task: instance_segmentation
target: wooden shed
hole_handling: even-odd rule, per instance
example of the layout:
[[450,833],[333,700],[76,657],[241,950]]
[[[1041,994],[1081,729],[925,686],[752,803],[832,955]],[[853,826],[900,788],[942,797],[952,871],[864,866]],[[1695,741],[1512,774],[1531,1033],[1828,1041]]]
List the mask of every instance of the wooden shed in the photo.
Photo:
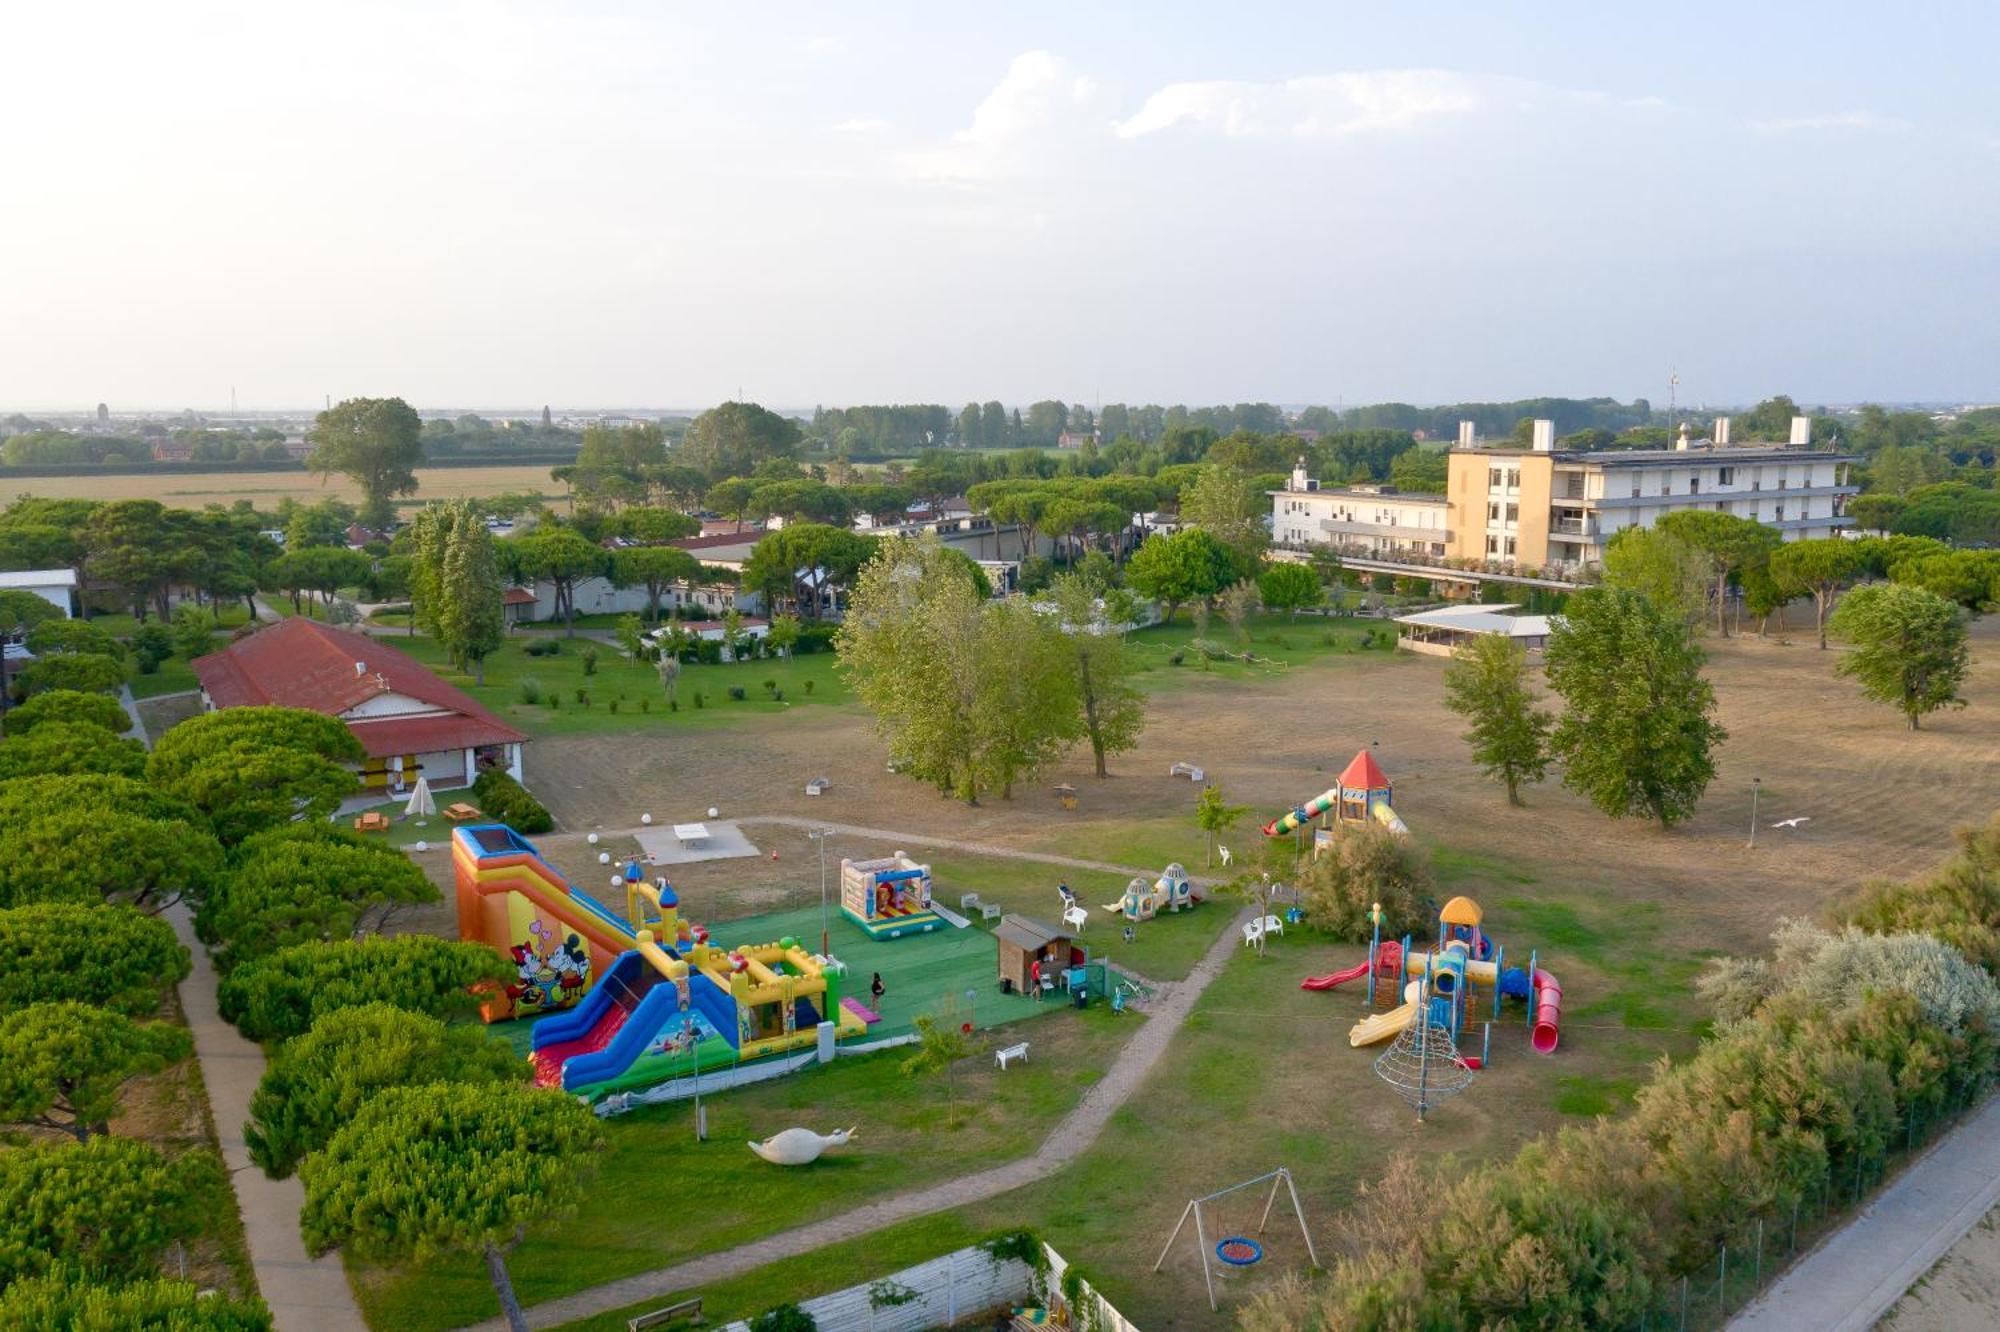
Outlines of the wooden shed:
[[1030,987],[1029,971],[1032,962],[1040,959],[1044,976],[1059,976],[1061,971],[1084,961],[1085,951],[1075,946],[1072,937],[1064,931],[1027,916],[1011,913],[1004,916],[995,931],[998,948],[998,975],[1003,982],[1011,982],[1015,991],[1027,993]]

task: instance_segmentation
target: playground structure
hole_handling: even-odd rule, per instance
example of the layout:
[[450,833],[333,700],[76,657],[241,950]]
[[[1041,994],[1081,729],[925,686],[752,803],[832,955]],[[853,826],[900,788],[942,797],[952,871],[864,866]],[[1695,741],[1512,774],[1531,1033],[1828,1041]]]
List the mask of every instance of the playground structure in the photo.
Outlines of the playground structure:
[[680,919],[677,897],[665,880],[645,884],[635,862],[612,881],[626,893],[624,918],[550,867],[532,844],[504,825],[486,824],[453,830],[455,887],[461,939],[487,943],[515,963],[518,977],[481,1007],[487,1021],[546,1013],[531,1034],[537,1082],[592,1099],[724,1066],[865,1033],[866,1021],[840,1000],[838,974],[792,939],[725,950],[711,945],[706,929]]
[[1366,749],[1359,751],[1340,775],[1336,785],[1297,808],[1265,824],[1261,830],[1266,837],[1282,836],[1320,819],[1322,826],[1314,833],[1315,854],[1331,841],[1333,827],[1376,821],[1401,837],[1409,835],[1408,828],[1393,807],[1393,785]]
[[1243,1236],[1227,1236],[1211,1246],[1206,1209],[1225,1197],[1270,1181],[1271,1188],[1256,1228],[1256,1234],[1264,1234],[1281,1187],[1289,1196],[1311,1266],[1317,1268],[1319,1264],[1291,1173],[1285,1166],[1273,1171],[1189,1201],[1167,1241],[1152,1271],[1159,1272],[1190,1219],[1194,1220],[1198,1254],[1201,1258],[1204,1278],[1212,1312],[1218,1309],[1211,1258],[1211,1247],[1216,1258],[1229,1266],[1244,1267],[1259,1261],[1265,1256],[1263,1244]]
[[899,850],[888,857],[861,861],[841,860],[841,905],[842,913],[873,938],[888,939],[939,929],[948,923],[931,908],[932,881],[929,866],[913,862]]
[[[1439,909],[1437,942],[1431,950],[1414,950],[1410,935],[1399,942],[1380,938],[1380,905],[1370,911],[1376,930],[1366,958],[1353,967],[1301,981],[1301,988],[1323,991],[1367,977],[1369,1006],[1375,1009],[1378,992],[1403,1003],[1362,1017],[1350,1031],[1350,1045],[1358,1048],[1401,1035],[1417,1021],[1420,1012],[1451,1041],[1461,1040],[1476,1006],[1486,1002],[1480,991],[1490,992],[1490,1019],[1498,1020],[1502,998],[1526,1000],[1531,1047],[1538,1053],[1552,1054],[1558,1046],[1562,990],[1555,977],[1537,965],[1538,955],[1531,951],[1528,967],[1506,967],[1503,948],[1482,930],[1483,912],[1473,899],[1459,895]],[[1476,1068],[1491,1054],[1489,1047],[1467,1064]]]
[[1149,881],[1143,877],[1133,877],[1119,901],[1104,905],[1104,910],[1120,914],[1127,920],[1135,922],[1151,919],[1162,910],[1177,912],[1205,900],[1205,894],[1193,882],[1180,864],[1171,862],[1157,879]]

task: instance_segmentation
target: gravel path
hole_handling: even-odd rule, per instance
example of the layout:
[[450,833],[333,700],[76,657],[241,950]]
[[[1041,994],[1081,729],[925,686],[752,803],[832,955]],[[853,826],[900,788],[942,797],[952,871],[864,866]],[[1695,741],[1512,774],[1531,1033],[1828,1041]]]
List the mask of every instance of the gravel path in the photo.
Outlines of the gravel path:
[[[1093,1143],[1114,1114],[1150,1074],[1197,1000],[1234,953],[1248,909],[1233,917],[1185,980],[1160,985],[1146,1007],[1147,1018],[1100,1079],[1053,1129],[1035,1153],[983,1171],[868,1204],[816,1222],[726,1250],[628,1277],[533,1306],[527,1312],[531,1326],[549,1327],[699,1287],[785,1258],[865,1235],[892,1224],[978,1202],[1048,1178],[1052,1169],[1070,1161]],[[1054,861],[1079,867],[1126,872],[1124,867],[1048,856],[1027,857],[1019,851],[840,825],[827,825],[852,833],[998,855]],[[505,1332],[505,1322],[497,1319],[476,1325],[477,1332]],[[820,827],[810,819],[766,818],[757,821]]]
[[280,1332],[366,1332],[338,1252],[315,1260],[306,1255],[298,1225],[304,1192],[297,1177],[273,1181],[249,1161],[243,1135],[251,1097],[266,1067],[263,1051],[220,1018],[217,996],[217,978],[205,949],[194,935],[189,907],[183,901],[164,913],[193,957],[191,973],[178,987],[183,1011],[194,1042],[223,1157],[241,1213],[248,1249],[258,1286]]

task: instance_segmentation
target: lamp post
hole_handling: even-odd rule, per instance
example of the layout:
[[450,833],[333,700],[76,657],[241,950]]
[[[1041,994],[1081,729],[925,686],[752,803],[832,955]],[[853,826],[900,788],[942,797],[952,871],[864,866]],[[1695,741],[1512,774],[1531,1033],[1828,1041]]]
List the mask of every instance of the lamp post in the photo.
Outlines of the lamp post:
[[1750,818],[1748,847],[1754,850],[1757,827],[1758,800],[1761,787],[1761,777],[1752,777],[1752,806]]
[[810,831],[808,836],[818,844],[819,861],[822,932],[820,953],[822,957],[830,956],[830,943],[826,859],[826,840],[833,830],[823,826]]

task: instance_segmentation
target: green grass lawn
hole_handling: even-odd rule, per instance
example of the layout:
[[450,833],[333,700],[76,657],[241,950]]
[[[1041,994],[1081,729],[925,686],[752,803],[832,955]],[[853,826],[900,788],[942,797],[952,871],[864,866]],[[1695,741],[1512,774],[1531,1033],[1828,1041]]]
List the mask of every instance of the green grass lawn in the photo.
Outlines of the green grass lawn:
[[[1387,620],[1304,616],[1295,621],[1279,614],[1257,613],[1244,624],[1247,641],[1238,638],[1221,616],[1212,617],[1207,636],[1209,643],[1229,653],[1253,656],[1254,660],[1220,660],[1204,662],[1192,646],[1197,633],[1189,615],[1183,610],[1172,625],[1158,625],[1135,631],[1128,639],[1141,665],[1140,681],[1148,689],[1180,687],[1203,678],[1237,679],[1281,673],[1290,668],[1332,657],[1363,652],[1394,652],[1395,626]],[[1176,654],[1183,658],[1179,667],[1172,663]]]
[[[535,1228],[508,1259],[518,1292],[531,1303],[730,1246],[851,1209],[869,1200],[983,1168],[1028,1153],[1099,1077],[1099,1070],[1143,1019],[1113,1016],[1102,1006],[1082,1013],[1066,1009],[1032,1023],[1035,1059],[1000,1073],[986,1055],[969,1059],[955,1070],[959,1122],[948,1124],[945,1089],[934,1080],[905,1077],[897,1050],[847,1059],[706,1099],[709,1141],[694,1143],[691,1105],[646,1107],[604,1123],[608,1143],[585,1210],[574,1219]],[[498,1308],[479,1259],[458,1257],[396,1270],[356,1266],[357,1289],[371,1327],[402,1329],[445,1329],[493,1316]],[[856,1141],[803,1168],[774,1167],[753,1156],[744,1145],[795,1124],[826,1131],[859,1124]],[[948,1233],[932,1220],[912,1229],[901,1250],[871,1239],[852,1249],[891,1268]],[[847,1283],[847,1270],[814,1255],[792,1266],[802,1279],[831,1278],[831,1289]],[[992,1032],[990,1042],[1007,1043],[1012,1028]]]
[[170,657],[160,663],[156,671],[151,674],[133,673],[130,684],[134,699],[144,699],[172,693],[196,690],[200,685],[189,661],[179,657]]
[[[842,704],[850,695],[830,653],[814,653],[790,659],[684,666],[677,688],[678,709],[671,707],[652,664],[624,658],[613,644],[591,640],[514,635],[485,662],[485,683],[453,671],[444,654],[428,637],[396,635],[383,640],[436,670],[491,709],[537,737],[629,732],[640,729],[726,725],[745,717],[783,715],[797,709]],[[523,651],[528,642],[559,641],[559,652],[535,658]],[[531,678],[539,686],[542,702],[522,703],[522,680]],[[595,673],[585,675],[584,649],[596,649]],[[744,700],[728,697],[731,686],[744,689]],[[778,699],[764,686],[773,681],[784,697]],[[588,704],[577,701],[578,689],[585,691]]]

